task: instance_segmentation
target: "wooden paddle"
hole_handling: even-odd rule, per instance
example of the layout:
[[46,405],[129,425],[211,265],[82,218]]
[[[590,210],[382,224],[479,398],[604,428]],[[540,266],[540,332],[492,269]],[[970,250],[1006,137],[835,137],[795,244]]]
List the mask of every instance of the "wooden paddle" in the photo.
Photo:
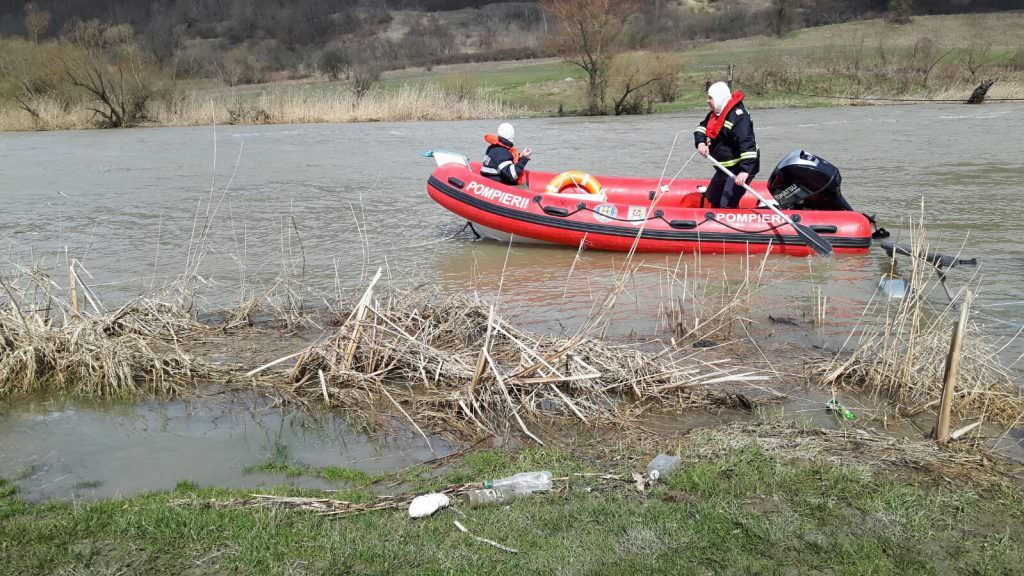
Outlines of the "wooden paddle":
[[[793,228],[798,234],[813,251],[820,256],[825,257],[830,257],[833,250],[831,244],[808,227],[797,223],[778,209],[774,202],[765,200],[762,196],[748,185],[743,183],[744,188],[755,196],[762,204],[766,206]],[[706,157],[716,168],[735,180],[735,175],[727,168],[710,155]]]

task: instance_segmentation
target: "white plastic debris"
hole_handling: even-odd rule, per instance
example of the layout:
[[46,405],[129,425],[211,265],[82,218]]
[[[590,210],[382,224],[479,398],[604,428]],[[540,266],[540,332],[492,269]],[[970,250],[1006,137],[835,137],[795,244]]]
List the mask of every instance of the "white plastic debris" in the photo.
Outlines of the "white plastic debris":
[[409,508],[409,516],[412,518],[418,518],[427,517],[433,514],[442,508],[449,506],[450,500],[447,495],[439,493],[431,493],[418,496],[411,501]]
[[647,467],[648,472],[648,476],[651,481],[655,481],[664,478],[674,471],[679,465],[681,459],[677,456],[672,456],[662,453],[652,460]]

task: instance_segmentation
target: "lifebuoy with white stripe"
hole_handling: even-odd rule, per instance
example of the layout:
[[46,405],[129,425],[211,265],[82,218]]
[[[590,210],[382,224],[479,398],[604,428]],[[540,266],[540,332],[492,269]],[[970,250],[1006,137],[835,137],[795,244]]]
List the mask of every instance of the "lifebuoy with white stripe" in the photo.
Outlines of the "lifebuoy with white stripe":
[[545,192],[551,194],[558,193],[565,189],[570,187],[583,189],[592,194],[599,194],[602,190],[602,186],[598,180],[587,173],[577,170],[569,170],[559,174],[552,179],[545,188]]

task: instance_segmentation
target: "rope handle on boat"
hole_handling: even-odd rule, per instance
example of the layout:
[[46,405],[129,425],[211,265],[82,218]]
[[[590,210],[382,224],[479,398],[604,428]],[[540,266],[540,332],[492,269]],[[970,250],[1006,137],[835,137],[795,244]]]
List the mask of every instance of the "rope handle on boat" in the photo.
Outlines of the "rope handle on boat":
[[[726,222],[715,218],[715,213],[706,211],[704,219],[694,224],[693,228],[696,228],[708,222],[715,222],[727,228],[736,232],[748,234],[759,234],[774,231],[781,227],[786,225],[785,223],[777,224],[765,229],[752,231],[734,227]],[[672,225],[670,221],[664,218],[664,214],[661,210],[657,210],[653,216],[660,219],[671,227]],[[799,221],[798,215],[794,221]]]
[[[620,222],[631,223],[643,222],[658,219],[671,227],[671,222],[664,218],[663,210],[657,210],[651,215],[644,218],[621,218],[604,214],[590,208],[585,203],[579,202],[575,209],[571,211],[559,206],[545,206],[541,203],[542,195],[537,195],[532,200],[546,213],[550,213],[549,210],[559,210],[558,217],[570,217],[582,211],[592,212],[606,219]],[[716,219],[714,212],[705,212],[704,220],[698,222],[693,226],[696,228],[708,222],[715,222],[735,232],[749,234],[761,234],[774,231],[789,224],[783,223],[777,224],[761,230],[747,230],[733,226],[723,220]],[[799,215],[794,215],[794,221],[799,223]]]
[[[581,203],[578,204],[575,210],[571,211],[563,207],[550,205],[546,206],[541,203],[542,195],[537,195],[533,197],[533,202],[537,204],[545,214],[549,214],[556,215],[560,217],[567,217],[572,216],[586,208],[585,204]],[[559,213],[553,214],[556,210]]]
[[554,208],[556,209],[561,208],[565,210],[565,214],[557,214],[561,217],[567,217],[572,216],[582,211],[592,212],[606,219],[620,222],[631,223],[646,222],[660,217],[656,215],[662,211],[658,211],[653,215],[642,218],[621,218],[604,214],[588,207],[585,203],[581,202],[577,204],[576,208],[571,212],[561,207],[551,206],[544,206],[541,202],[542,196],[538,195],[532,199],[545,213],[549,213],[548,210]]

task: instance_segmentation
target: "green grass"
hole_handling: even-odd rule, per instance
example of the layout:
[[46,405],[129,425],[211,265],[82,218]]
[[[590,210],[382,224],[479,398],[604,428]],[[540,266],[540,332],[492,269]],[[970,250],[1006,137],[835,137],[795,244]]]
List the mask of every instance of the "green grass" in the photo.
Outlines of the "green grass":
[[379,474],[374,475],[361,470],[343,467],[325,467],[321,468],[289,463],[274,459],[257,465],[249,466],[243,470],[247,473],[257,473],[278,474],[289,478],[302,477],[316,477],[332,481],[345,482],[359,486],[368,485],[389,477],[389,475]]
[[358,488],[379,485],[402,486],[416,492],[425,492],[438,489],[449,485],[476,482],[499,477],[508,470],[545,469],[562,466],[575,472],[589,471],[579,462],[575,462],[566,453],[556,450],[527,448],[514,453],[488,450],[469,453],[457,463],[440,471],[432,471],[423,467],[412,467],[398,472],[373,474],[353,468],[333,466],[325,467],[314,467],[296,463],[290,463],[277,456],[260,464],[248,466],[243,470],[247,473],[259,473],[280,475],[286,478],[309,477],[345,483]]
[[0,499],[11,497],[17,493],[17,486],[11,483],[7,480],[3,478],[0,478]]
[[[426,520],[412,521],[400,510],[329,520],[311,513],[173,505],[173,500],[242,498],[244,492],[199,488],[184,482],[174,491],[95,503],[27,505],[16,498],[0,499],[0,564],[8,574],[88,573],[203,574],[412,574],[555,573],[574,574],[797,573],[872,574],[1014,574],[1024,560],[1024,501],[1017,491],[959,489],[872,478],[866,470],[775,460],[756,448],[745,448],[715,460],[690,465],[648,494],[639,494],[624,483],[616,486],[571,476],[568,491],[517,500],[506,507],[463,509],[465,517],[446,510]],[[601,467],[558,450],[478,451],[442,474],[443,481],[478,480],[528,469],[548,468],[558,476]],[[453,528],[454,518],[479,535],[521,550],[513,556],[474,541]],[[302,496],[321,493],[288,489],[277,492]],[[346,492],[327,496],[344,499],[367,494]]]
[[16,476],[16,480],[23,480],[28,478],[34,475],[38,471],[38,467],[35,463],[22,468]]

